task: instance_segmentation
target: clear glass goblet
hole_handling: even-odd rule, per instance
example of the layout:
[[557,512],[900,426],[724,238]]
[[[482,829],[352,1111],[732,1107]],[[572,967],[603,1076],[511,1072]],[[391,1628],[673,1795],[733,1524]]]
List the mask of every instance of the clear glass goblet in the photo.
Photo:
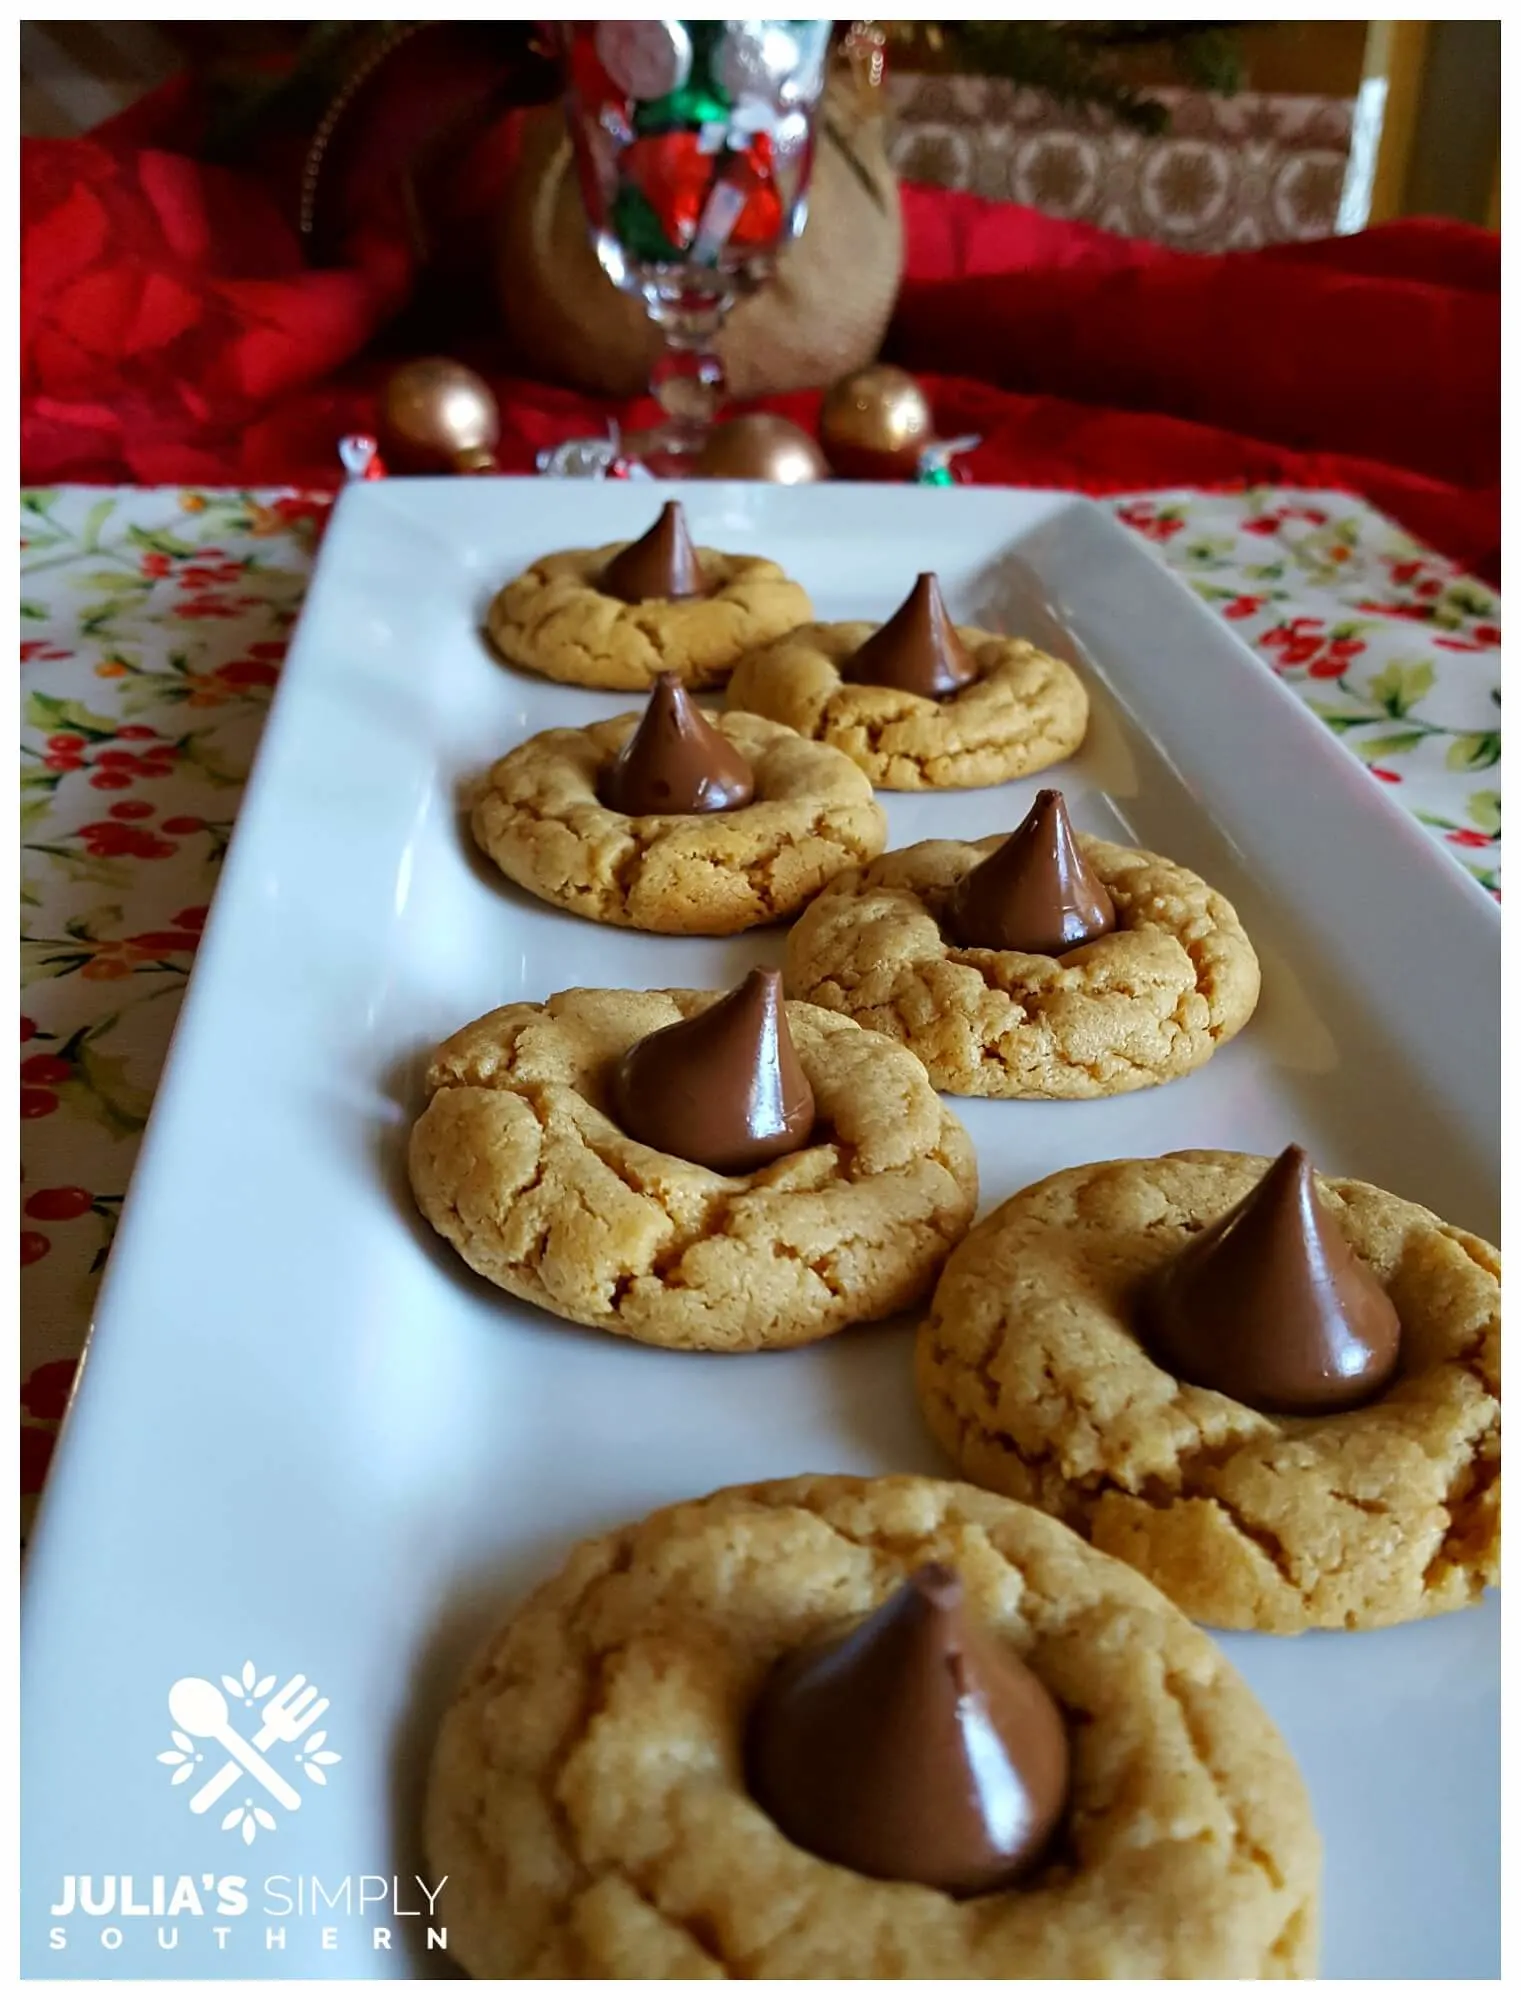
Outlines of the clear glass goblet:
[[558,32],[565,69],[569,126],[593,243],[602,267],[618,287],[639,297],[665,342],[649,384],[665,415],[657,429],[625,439],[625,449],[653,472],[674,477],[690,471],[726,391],[716,341],[731,306],[770,277],[778,255],[805,227],[818,102],[824,86],[830,21],[662,21],[561,22]]

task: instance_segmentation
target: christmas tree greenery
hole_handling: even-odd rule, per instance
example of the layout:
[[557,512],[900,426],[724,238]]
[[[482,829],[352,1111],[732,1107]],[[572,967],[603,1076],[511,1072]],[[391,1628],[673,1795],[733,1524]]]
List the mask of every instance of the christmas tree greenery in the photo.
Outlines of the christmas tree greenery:
[[1043,92],[1066,106],[1092,106],[1137,129],[1154,133],[1166,127],[1166,110],[1135,77],[1140,61],[1152,72],[1161,67],[1178,84],[1228,94],[1239,86],[1239,65],[1232,24],[1213,22],[1126,23],[982,20],[941,23],[881,22],[888,52],[909,62],[938,69],[1000,77]]

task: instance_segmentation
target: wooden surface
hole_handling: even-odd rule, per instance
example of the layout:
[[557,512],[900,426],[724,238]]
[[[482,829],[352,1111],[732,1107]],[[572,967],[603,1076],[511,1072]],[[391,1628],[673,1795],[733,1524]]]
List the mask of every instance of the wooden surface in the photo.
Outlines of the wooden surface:
[[1438,215],[1499,228],[1500,22],[1493,21],[1373,22],[1368,40],[1367,79],[1383,84],[1386,94],[1368,220],[1375,223],[1409,215]]

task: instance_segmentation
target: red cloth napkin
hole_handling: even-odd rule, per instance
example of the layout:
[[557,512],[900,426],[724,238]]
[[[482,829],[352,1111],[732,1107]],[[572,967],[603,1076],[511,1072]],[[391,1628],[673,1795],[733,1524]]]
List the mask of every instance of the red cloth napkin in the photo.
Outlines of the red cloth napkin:
[[[942,436],[976,430],[984,442],[965,464],[975,482],[1056,485],[1094,492],[1275,483],[1357,490],[1454,559],[1495,581],[1499,539],[1499,249],[1497,236],[1454,223],[1400,223],[1352,237],[1221,256],[1193,256],[966,195],[912,186],[902,189],[908,262],[887,353],[925,379]],[[163,125],[189,130],[183,99],[171,97],[83,140],[22,143],[22,478],[27,482],[336,484],[336,438],[373,427],[377,387],[398,357],[375,358],[373,339],[410,298],[414,275],[400,237],[379,220],[350,239],[341,270],[304,269],[296,236],[256,178],[207,165],[164,144]],[[428,332],[488,373],[503,402],[503,466],[528,471],[541,446],[648,414],[509,377],[445,326]],[[772,406],[812,424],[818,398],[777,398]]]

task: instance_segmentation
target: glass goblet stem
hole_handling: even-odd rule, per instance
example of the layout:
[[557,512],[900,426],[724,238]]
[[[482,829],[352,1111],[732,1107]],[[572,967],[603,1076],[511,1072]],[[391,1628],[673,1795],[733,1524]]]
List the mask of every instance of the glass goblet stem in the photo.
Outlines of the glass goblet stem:
[[650,315],[661,332],[664,346],[651,371],[650,387],[667,420],[660,433],[665,450],[676,456],[696,456],[726,395],[724,368],[716,350],[716,342],[731,300],[718,296],[699,300],[649,300]]

